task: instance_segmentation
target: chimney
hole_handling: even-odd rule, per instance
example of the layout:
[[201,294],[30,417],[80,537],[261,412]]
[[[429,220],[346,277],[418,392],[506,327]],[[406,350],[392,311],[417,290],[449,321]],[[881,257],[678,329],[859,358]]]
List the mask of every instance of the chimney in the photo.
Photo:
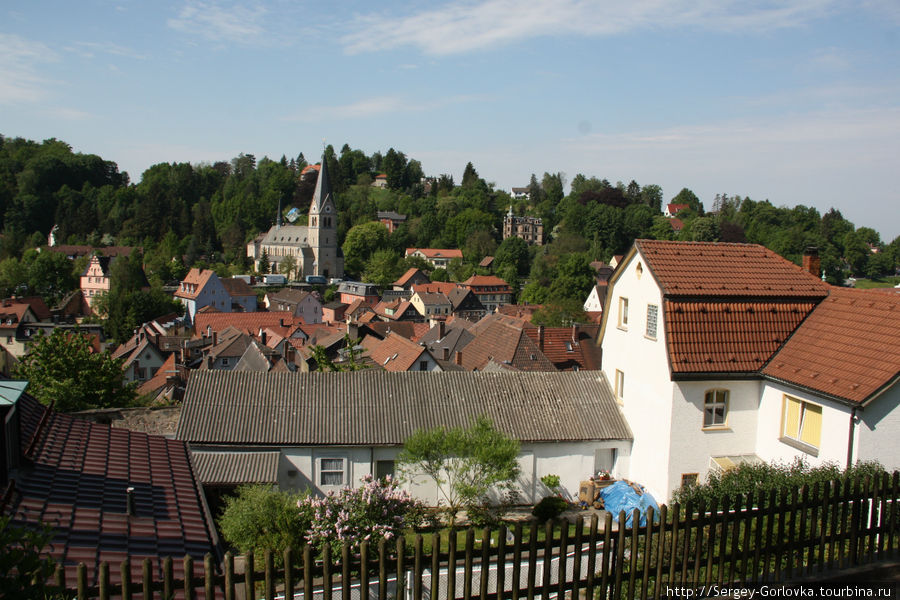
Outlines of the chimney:
[[573,323],[572,328],[572,343],[577,342],[577,324]]
[[462,364],[462,351],[456,351],[455,356],[455,364],[461,366]]
[[442,320],[437,322],[438,330],[438,338],[439,340],[444,338],[446,333],[445,324],[446,323]]
[[449,360],[450,348],[446,346],[442,348],[442,359],[446,361],[447,360]]
[[213,346],[217,345],[217,333],[218,332],[214,331],[212,333],[212,344]]
[[264,347],[265,346],[267,341],[267,336],[265,331],[261,331],[260,334],[261,343]]
[[817,278],[821,276],[820,258],[819,256],[817,247],[810,246],[805,249],[803,256],[802,263],[802,268]]
[[135,487],[127,487],[126,490],[126,514],[129,516],[136,516],[135,499]]
[[544,348],[545,330],[544,325],[538,325],[538,342],[539,348],[543,353]]

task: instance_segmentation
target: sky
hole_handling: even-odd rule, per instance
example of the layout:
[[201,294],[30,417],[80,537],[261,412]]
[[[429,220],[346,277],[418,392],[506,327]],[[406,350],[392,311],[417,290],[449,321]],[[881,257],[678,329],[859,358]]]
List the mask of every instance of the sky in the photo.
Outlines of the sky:
[[468,162],[499,190],[528,185],[531,174],[562,172],[569,183],[576,174],[662,187],[666,202],[687,186],[710,208],[717,193],[770,201],[777,206],[811,205],[823,213],[833,207],[856,224],[877,229],[885,243],[900,235],[900,3],[895,0],[559,0],[552,1],[472,0],[385,2],[278,0],[251,2],[172,0],[0,1],[0,135],[38,140],[56,137],[79,151],[114,161],[137,182],[145,169],[158,162],[215,162],[246,153],[273,158],[304,156],[315,163],[325,144],[383,153],[392,147],[421,162],[426,175],[452,174],[458,183]]

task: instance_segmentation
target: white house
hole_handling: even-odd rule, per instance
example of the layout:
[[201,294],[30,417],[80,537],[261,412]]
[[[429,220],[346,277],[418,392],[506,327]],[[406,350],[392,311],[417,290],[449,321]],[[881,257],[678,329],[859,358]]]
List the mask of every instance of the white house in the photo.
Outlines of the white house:
[[611,279],[602,324],[603,367],[634,436],[630,477],[648,486],[655,497],[666,499],[684,483],[704,480],[711,470],[726,470],[743,461],[792,461],[799,457],[813,465],[832,462],[842,466],[860,459],[875,459],[894,469],[900,460],[897,376],[900,371],[900,350],[891,334],[900,324],[900,297],[832,288],[810,272],[757,245],[637,240]]
[[204,270],[192,268],[173,295],[185,306],[185,319],[192,324],[197,311],[207,306],[211,306],[220,312],[231,312],[231,296],[215,273],[211,270]]
[[[278,373],[198,371],[189,379],[176,438],[188,442],[197,459],[208,465],[223,465],[215,472],[207,472],[204,481],[226,486],[231,478],[274,481],[283,489],[306,489],[319,494],[357,484],[365,474],[385,475],[395,473],[397,457],[404,442],[415,430],[469,425],[479,414],[488,416],[499,430],[520,441],[518,494],[520,503],[535,503],[545,492],[539,478],[547,473],[560,475],[562,486],[575,496],[580,482],[601,468],[620,474],[628,473],[631,435],[600,372],[571,373],[397,372],[366,370],[355,372]],[[417,497],[436,505],[437,490],[422,477],[406,485]]]

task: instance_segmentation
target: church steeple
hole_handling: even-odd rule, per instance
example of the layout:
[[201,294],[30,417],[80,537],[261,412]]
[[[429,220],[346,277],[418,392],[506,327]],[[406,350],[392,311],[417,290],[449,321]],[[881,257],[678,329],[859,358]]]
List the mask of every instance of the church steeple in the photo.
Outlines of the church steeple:
[[337,212],[329,176],[326,157],[323,153],[315,188],[309,212],[309,222],[307,230],[308,243],[315,256],[315,260],[312,274],[328,277],[343,277],[343,257],[337,242]]
[[324,206],[328,202],[334,203],[330,181],[328,173],[326,157],[323,152],[321,164],[312,201],[310,213],[314,213],[318,214],[322,212]]

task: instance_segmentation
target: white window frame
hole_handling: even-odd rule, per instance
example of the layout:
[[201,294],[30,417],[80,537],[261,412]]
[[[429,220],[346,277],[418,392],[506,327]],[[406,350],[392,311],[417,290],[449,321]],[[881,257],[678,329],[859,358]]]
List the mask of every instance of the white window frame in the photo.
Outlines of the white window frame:
[[[348,460],[346,456],[338,455],[323,455],[316,457],[316,479],[318,487],[343,487],[347,481],[347,476]],[[340,473],[341,477],[340,483],[324,483],[324,475],[327,474]],[[341,469],[333,468],[337,465],[326,464],[322,465],[327,461],[341,461]]]
[[619,296],[618,305],[618,321],[617,325],[619,329],[627,330],[628,326],[628,298]]
[[[718,429],[727,428],[728,424],[728,419],[730,395],[730,390],[723,388],[713,388],[708,390],[704,393],[703,414],[703,429]],[[716,414],[716,408],[721,408],[722,420],[717,423]]]

